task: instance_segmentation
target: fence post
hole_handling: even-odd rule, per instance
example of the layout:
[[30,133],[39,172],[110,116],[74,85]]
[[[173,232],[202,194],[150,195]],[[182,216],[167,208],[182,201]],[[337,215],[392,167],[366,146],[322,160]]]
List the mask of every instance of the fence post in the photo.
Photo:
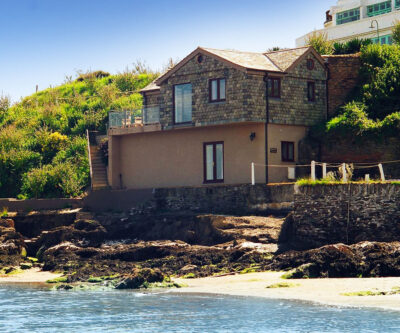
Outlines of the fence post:
[[378,166],[379,168],[381,179],[382,182],[385,182],[385,177],[382,164],[379,164]]
[[327,175],[327,163],[323,163],[323,179],[326,179]]
[[346,183],[347,181],[347,176],[346,165],[344,162],[342,165],[343,181],[344,182]]
[[311,161],[311,178],[314,182],[316,180],[316,176],[315,167],[316,163],[315,165],[315,161]]
[[365,182],[368,183],[370,182],[370,176],[371,175],[367,174],[365,176]]
[[251,164],[251,184],[254,185],[255,185],[255,165],[253,161]]

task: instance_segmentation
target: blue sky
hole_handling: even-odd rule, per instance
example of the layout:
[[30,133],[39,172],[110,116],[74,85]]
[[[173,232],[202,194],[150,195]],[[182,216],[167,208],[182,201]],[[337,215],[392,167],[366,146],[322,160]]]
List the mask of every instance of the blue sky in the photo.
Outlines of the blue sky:
[[152,68],[161,68],[171,56],[174,59],[182,58],[198,46],[235,49],[249,51],[263,51],[273,46],[295,47],[295,38],[314,29],[321,28],[323,24],[325,11],[337,1],[331,0],[195,0],[155,0],[151,1],[119,0],[0,0],[0,93],[10,95],[14,101],[34,92],[36,84],[42,89],[63,83],[65,76],[75,76],[77,70],[96,70],[100,69],[114,73],[121,71],[138,59],[144,60]]

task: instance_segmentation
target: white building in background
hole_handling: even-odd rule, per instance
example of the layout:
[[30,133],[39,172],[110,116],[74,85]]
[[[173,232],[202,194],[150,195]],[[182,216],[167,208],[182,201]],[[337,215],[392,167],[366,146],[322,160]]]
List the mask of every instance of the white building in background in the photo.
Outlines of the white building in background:
[[396,20],[400,20],[400,0],[391,0],[387,1],[377,0],[338,0],[337,5],[330,8],[326,13],[326,20],[324,24],[324,28],[319,30],[314,31],[296,39],[296,46],[302,46],[306,45],[309,36],[315,33],[326,33],[328,40],[342,42],[355,38],[364,39],[371,39],[374,43],[391,44],[392,40],[391,36],[392,32],[392,28]]

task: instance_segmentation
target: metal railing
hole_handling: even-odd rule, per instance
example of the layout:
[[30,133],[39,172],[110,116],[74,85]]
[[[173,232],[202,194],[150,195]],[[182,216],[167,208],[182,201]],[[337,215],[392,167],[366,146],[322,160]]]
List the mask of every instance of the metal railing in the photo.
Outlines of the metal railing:
[[132,110],[116,111],[109,111],[109,128],[133,127],[142,124],[146,125],[151,124],[156,124],[160,122],[160,106],[148,106],[141,109]]

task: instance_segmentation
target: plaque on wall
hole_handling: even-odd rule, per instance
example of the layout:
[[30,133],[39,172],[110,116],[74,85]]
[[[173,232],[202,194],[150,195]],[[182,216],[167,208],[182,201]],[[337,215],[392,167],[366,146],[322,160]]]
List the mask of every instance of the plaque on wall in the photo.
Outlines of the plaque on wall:
[[270,153],[277,153],[278,151],[278,149],[276,148],[270,148]]

